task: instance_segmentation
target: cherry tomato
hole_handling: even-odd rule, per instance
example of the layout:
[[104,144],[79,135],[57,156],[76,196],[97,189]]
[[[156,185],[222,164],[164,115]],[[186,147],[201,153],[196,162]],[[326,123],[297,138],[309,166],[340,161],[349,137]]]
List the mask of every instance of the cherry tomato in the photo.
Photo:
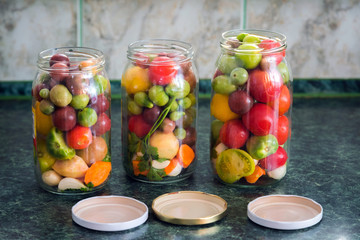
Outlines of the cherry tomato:
[[250,91],[251,96],[255,98],[257,101],[266,103],[273,100],[280,95],[280,89],[283,84],[283,81],[281,75],[276,68],[272,68],[267,71],[263,71],[258,69],[251,71],[249,75],[249,85],[248,87]]
[[[281,47],[281,46],[280,42],[270,39],[263,39],[259,45],[259,47],[264,49],[267,50],[268,50]],[[282,60],[284,56],[285,58],[285,50],[284,50],[280,52],[270,53],[272,54],[267,54],[264,56],[263,57],[267,58],[271,58],[275,59],[276,65],[278,65]]]
[[152,127],[152,125],[146,122],[143,117],[142,115],[135,115],[130,118],[128,123],[128,127],[131,132],[135,133],[136,136],[140,138],[144,137],[150,131]]
[[160,57],[156,57],[151,63],[149,69],[149,77],[151,82],[156,85],[166,85],[172,82],[172,81],[175,77],[178,71],[177,64],[168,57],[162,56]]
[[284,115],[283,115],[278,118],[278,125],[273,134],[274,135],[277,137],[278,143],[280,145],[284,144],[287,140],[289,136],[289,122],[288,118]]
[[253,106],[250,110],[250,111],[243,115],[242,120],[243,123],[246,127],[248,129],[255,135],[262,136],[268,135],[273,128],[276,121],[277,115],[272,108],[265,104],[259,103],[257,103],[253,105]]
[[283,85],[280,90],[280,93],[279,98],[275,99],[274,101],[270,101],[269,104],[273,109],[278,109],[279,115],[280,116],[287,112],[289,110],[291,103],[291,99],[289,90],[286,85]]
[[285,150],[280,145],[277,150],[274,154],[269,155],[269,156],[264,158],[259,161],[259,165],[263,168],[264,168],[268,171],[271,171],[279,167],[283,166],[286,162],[288,158],[288,156]]
[[92,131],[95,136],[99,136],[104,134],[110,130],[111,128],[111,121],[107,114],[105,113],[101,113],[98,117],[97,122],[92,127]]
[[92,136],[90,128],[81,126],[82,125],[77,125],[67,133],[66,138],[67,136],[67,142],[68,146],[74,149],[83,149],[87,147],[91,144],[92,140]]
[[234,120],[227,121],[222,127],[220,131],[220,138],[222,143],[223,143],[230,148],[239,148],[245,145],[247,138],[248,140],[249,134],[248,130],[247,130],[239,119],[232,119]]

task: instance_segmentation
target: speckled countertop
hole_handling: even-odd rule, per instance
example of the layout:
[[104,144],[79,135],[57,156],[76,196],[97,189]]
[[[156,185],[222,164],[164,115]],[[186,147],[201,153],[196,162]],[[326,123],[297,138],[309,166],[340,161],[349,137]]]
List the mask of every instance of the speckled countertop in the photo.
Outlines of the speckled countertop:
[[[199,163],[193,176],[181,182],[167,185],[155,185],[136,182],[126,177],[121,163],[120,138],[120,100],[114,100],[112,104],[112,146],[113,174],[109,184],[95,195],[120,195],[133,197],[147,204],[150,209],[149,218],[146,223],[134,229],[121,232],[100,232],[86,229],[73,222],[71,216],[71,207],[78,201],[89,196],[59,196],[43,191],[36,183],[33,170],[32,129],[32,121],[30,101],[0,101],[0,182],[2,188],[0,192],[0,239],[211,239],[360,239],[360,163],[360,120],[360,98],[349,98],[345,99],[294,99],[291,153],[288,172],[285,178],[277,184],[263,188],[243,189],[221,185],[211,174],[208,149],[209,125],[209,101],[205,99],[200,101],[199,112]],[[324,212],[322,221],[313,227],[295,231],[283,231],[264,228],[247,219],[246,210],[247,205],[252,199],[269,194],[292,194],[305,196],[313,199],[323,206]],[[219,222],[203,226],[178,226],[159,221],[154,215],[151,209],[152,200],[162,194],[181,190],[196,190],[219,195],[228,202],[228,215]]]

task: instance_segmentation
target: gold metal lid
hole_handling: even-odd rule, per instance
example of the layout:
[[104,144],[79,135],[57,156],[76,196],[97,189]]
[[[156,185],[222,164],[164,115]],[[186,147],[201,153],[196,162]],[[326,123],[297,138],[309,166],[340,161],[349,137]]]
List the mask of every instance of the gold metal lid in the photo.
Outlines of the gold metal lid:
[[218,196],[198,191],[181,191],[177,192],[169,193],[160,196],[153,200],[152,208],[158,218],[163,221],[180,225],[201,225],[215,222],[221,219],[226,215],[227,203],[224,199]]

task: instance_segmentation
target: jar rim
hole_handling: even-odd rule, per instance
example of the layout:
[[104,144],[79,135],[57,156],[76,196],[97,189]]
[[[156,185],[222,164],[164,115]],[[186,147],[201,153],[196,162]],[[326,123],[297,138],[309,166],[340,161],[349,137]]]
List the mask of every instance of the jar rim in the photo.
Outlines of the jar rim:
[[103,52],[99,50],[94,48],[84,47],[57,47],[55,48],[51,48],[41,51],[38,55],[37,66],[41,69],[47,71],[52,70],[49,63],[51,57],[55,54],[65,54],[70,60],[70,62],[75,66],[70,66],[70,71],[72,68],[77,69],[80,62],[85,61],[91,59],[92,61],[92,66],[87,66],[81,69],[84,71],[92,69],[98,69],[103,67],[105,63],[105,58]]
[[[143,40],[139,40],[132,43],[128,45],[127,55],[128,59],[132,61],[141,60],[142,56],[136,53],[147,54],[164,54],[164,56],[171,56],[171,59],[179,62],[183,62],[188,61],[192,59],[194,54],[194,50],[191,44],[183,41],[178,40],[166,39],[147,39]],[[166,61],[168,60],[163,60]]]
[[[228,51],[246,53],[252,53],[255,51],[252,49],[240,49],[236,48],[231,45],[231,41],[235,41],[239,42],[236,37],[240,34],[242,33],[246,33],[263,37],[263,39],[268,39],[273,40],[281,44],[280,45],[280,46],[268,49],[264,48],[260,48],[259,51],[260,52],[264,54],[274,53],[276,52],[280,52],[286,49],[287,47],[286,36],[283,34],[278,32],[266,30],[258,29],[235,29],[227,31],[226,31],[221,34],[222,38],[220,42],[220,46]],[[248,43],[246,44],[259,45],[258,43],[257,43]],[[262,43],[263,46],[267,44],[274,44],[272,43]]]

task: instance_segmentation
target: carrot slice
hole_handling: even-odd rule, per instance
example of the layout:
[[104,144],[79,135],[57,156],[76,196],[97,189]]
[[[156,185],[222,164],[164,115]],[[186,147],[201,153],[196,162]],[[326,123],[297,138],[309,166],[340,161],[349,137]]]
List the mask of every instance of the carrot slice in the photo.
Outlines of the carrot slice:
[[84,182],[87,184],[92,183],[94,187],[98,186],[104,182],[108,177],[111,171],[111,162],[107,162],[99,161],[91,165],[91,167],[86,171]]
[[139,169],[139,166],[138,165],[140,162],[140,160],[133,160],[132,162],[134,175],[137,176],[141,175],[139,174],[146,176],[147,176],[147,175],[149,171],[149,170],[142,171],[142,173]]
[[177,165],[179,160],[177,158],[173,158],[175,159],[170,160],[170,162],[168,166],[164,168],[165,174],[167,175],[173,171]]
[[262,175],[265,175],[265,170],[261,168],[261,167],[257,165],[256,167],[255,165],[255,169],[254,172],[250,175],[245,177],[245,178],[247,182],[252,184],[256,182]]
[[177,157],[180,161],[180,162],[184,168],[186,168],[191,164],[195,157],[195,154],[193,150],[190,146],[186,144],[182,144],[179,149],[177,156]]

